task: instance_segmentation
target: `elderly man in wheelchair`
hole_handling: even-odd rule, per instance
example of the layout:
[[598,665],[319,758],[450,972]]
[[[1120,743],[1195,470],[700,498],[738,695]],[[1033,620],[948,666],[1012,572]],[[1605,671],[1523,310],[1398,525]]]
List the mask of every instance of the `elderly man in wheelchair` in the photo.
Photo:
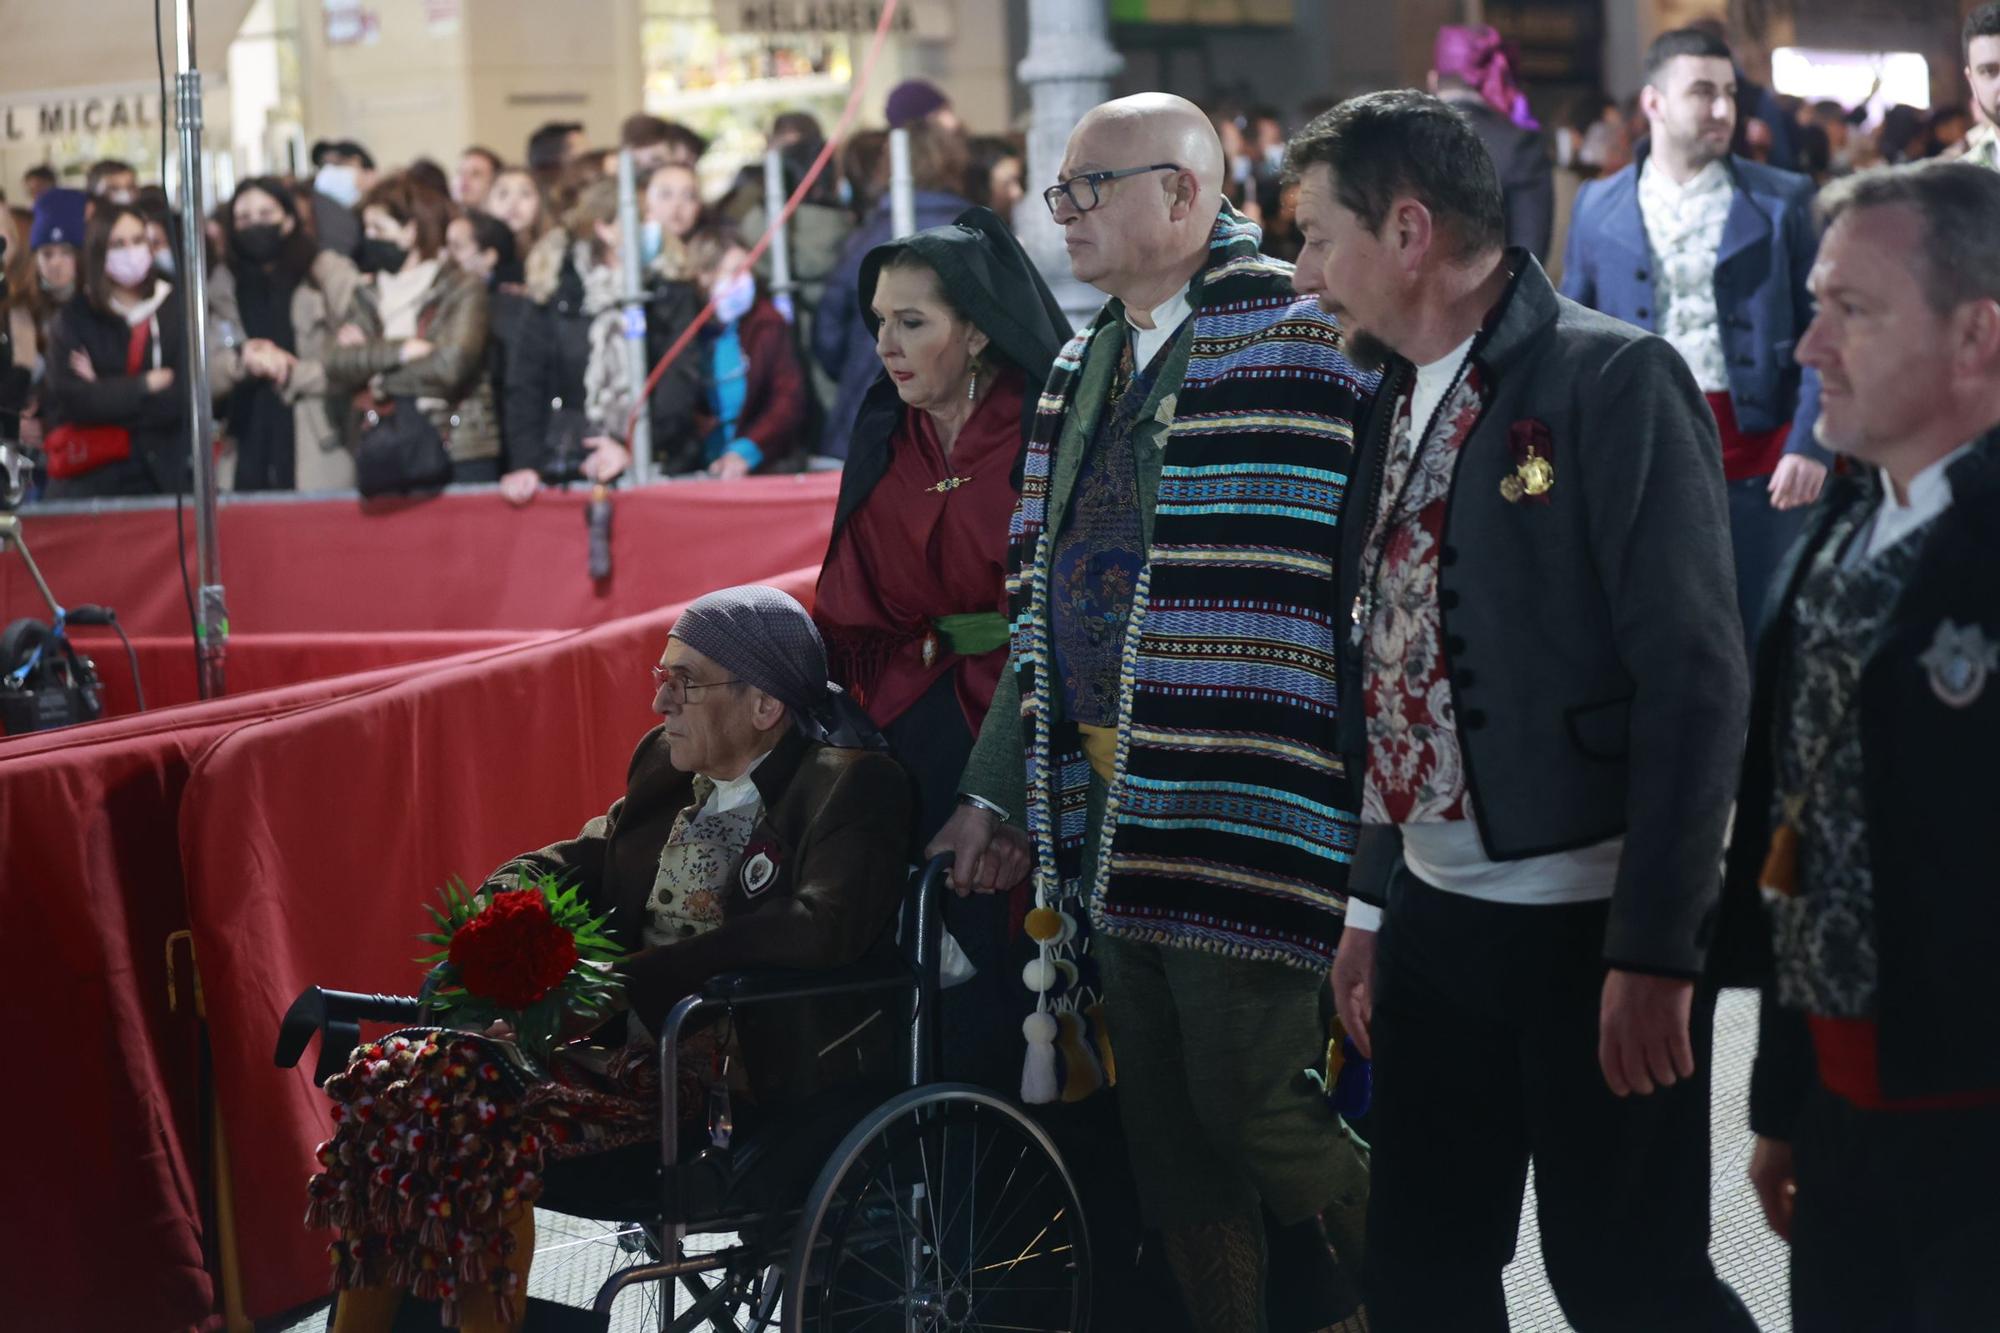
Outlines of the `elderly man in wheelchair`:
[[[575,837],[502,864],[489,884],[554,873],[577,885],[621,947],[624,1010],[540,1063],[522,1060],[503,1031],[409,1030],[362,1046],[328,1083],[337,1126],[310,1187],[308,1224],[335,1228],[336,1331],[394,1328],[406,1293],[438,1301],[440,1322],[470,1331],[556,1325],[526,1294],[535,1207],[643,1225],[652,1260],[612,1274],[595,1304],[598,1328],[624,1288],[680,1280],[694,1305],[662,1328],[826,1330],[1082,1329],[1088,1321],[1088,1245],[1074,1184],[1046,1134],[1007,1101],[968,1086],[931,1084],[939,930],[932,902],[943,860],[906,891],[914,795],[905,771],[869,744],[873,729],[826,681],[824,648],[805,610],[778,590],[750,586],[708,595],[686,609],[653,673],[661,722],[637,746],[623,797]],[[321,1077],[332,1072],[363,1021],[417,1018],[419,1001],[310,989],[295,1003],[280,1035],[279,1063],[295,1063],[313,1031],[323,1031]],[[735,1243],[694,1254],[686,1238],[725,1232]]]

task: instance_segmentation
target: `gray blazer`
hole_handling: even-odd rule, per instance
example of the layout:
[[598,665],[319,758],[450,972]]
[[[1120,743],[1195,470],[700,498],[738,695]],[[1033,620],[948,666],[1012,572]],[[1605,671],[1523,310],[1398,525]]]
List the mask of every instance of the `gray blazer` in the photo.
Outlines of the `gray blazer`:
[[[1665,341],[1557,296],[1538,262],[1515,249],[1519,272],[1498,318],[1472,350],[1493,396],[1457,462],[1441,559],[1441,619],[1473,814],[1489,856],[1511,861],[1625,836],[1603,955],[1613,966],[1689,976],[1701,970],[1720,887],[1719,862],[1743,747],[1748,701],[1747,666],[1735,598],[1725,489],[1715,422],[1683,361]],[[1359,589],[1366,521],[1373,512],[1396,405],[1414,373],[1407,361],[1393,366],[1360,432],[1343,546],[1340,613],[1345,616]],[[1555,480],[1543,503],[1505,500],[1500,487],[1518,465],[1509,429],[1533,420],[1548,428]],[[1378,904],[1401,849],[1396,829],[1368,829],[1357,855],[1349,892]],[[1357,786],[1366,767],[1364,710],[1343,710],[1342,747]],[[1342,678],[1360,681],[1359,650],[1343,635]]]

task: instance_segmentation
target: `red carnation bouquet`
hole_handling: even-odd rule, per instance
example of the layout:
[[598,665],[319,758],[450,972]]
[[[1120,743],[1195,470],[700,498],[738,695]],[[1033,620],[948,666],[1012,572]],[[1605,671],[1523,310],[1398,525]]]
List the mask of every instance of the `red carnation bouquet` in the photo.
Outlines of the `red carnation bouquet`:
[[440,890],[444,909],[426,906],[438,929],[419,937],[439,950],[419,961],[431,966],[421,994],[431,1009],[457,1027],[481,1030],[500,1020],[511,1026],[520,1048],[539,1061],[546,1061],[569,1017],[600,1017],[611,1009],[623,987],[609,967],[620,957],[616,944],[602,932],[606,917],[592,917],[574,885],[565,888],[554,875],[529,874],[514,888],[486,887],[471,893],[456,879]]

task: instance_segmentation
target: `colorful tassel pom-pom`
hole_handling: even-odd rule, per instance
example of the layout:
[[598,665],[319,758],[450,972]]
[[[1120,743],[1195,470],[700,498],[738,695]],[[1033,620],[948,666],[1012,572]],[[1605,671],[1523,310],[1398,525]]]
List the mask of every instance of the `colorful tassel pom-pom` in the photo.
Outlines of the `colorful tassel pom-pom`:
[[1055,1041],[1060,1028],[1054,1016],[1038,1011],[1028,1015],[1023,1024],[1023,1035],[1029,1041],[1023,1071],[1021,1098],[1027,1104],[1047,1104],[1056,1101],[1060,1091],[1057,1078]]
[[1063,1061],[1064,1073],[1062,1083],[1061,1100],[1066,1103],[1082,1101],[1104,1086],[1104,1075],[1091,1044],[1083,1017],[1073,1011],[1058,1015],[1059,1035],[1057,1045]]
[[1028,912],[1024,921],[1024,930],[1028,938],[1039,944],[1047,944],[1057,942],[1061,936],[1063,921],[1062,914],[1053,908],[1037,907]]

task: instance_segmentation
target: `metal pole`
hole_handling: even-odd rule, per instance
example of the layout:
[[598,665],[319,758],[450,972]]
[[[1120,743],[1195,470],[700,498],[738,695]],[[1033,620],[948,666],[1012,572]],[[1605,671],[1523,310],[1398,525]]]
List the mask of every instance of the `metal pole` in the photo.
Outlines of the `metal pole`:
[[[773,302],[789,322],[795,322],[793,291],[794,287],[790,263],[788,226],[778,226],[773,234],[769,254],[771,266],[771,290]],[[768,222],[775,222],[782,217],[787,198],[780,151],[770,148],[764,158],[765,214]]]
[[[646,295],[644,291],[635,165],[632,150],[624,147],[618,154],[618,213],[622,275],[624,289],[624,331],[629,381],[636,391],[643,388],[649,369],[646,353]],[[637,402],[631,446],[633,484],[645,484],[653,480],[653,458],[649,403]]]
[[225,659],[229,625],[219,560],[216,480],[212,447],[213,426],[207,346],[205,225],[203,211],[201,138],[203,126],[201,76],[195,65],[193,0],[177,0],[176,35],[178,65],[177,86],[182,244],[177,267],[184,310],[186,361],[183,380],[188,426],[197,553],[196,627],[200,696],[206,700],[225,694]]
[[889,146],[891,169],[890,183],[893,239],[908,236],[916,231],[914,205],[914,184],[911,172],[909,152],[909,132],[905,129],[895,129],[889,133]]

